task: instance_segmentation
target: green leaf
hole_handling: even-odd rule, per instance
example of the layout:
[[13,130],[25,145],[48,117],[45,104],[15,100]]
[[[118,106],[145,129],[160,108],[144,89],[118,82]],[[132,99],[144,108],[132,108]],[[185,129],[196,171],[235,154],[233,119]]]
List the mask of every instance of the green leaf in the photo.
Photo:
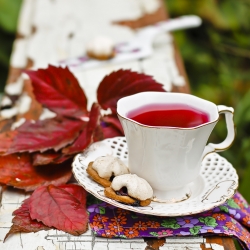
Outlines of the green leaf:
[[192,235],[197,235],[198,234],[200,229],[201,229],[201,226],[195,226],[189,229],[189,230]]
[[205,218],[204,217],[200,217],[199,220],[201,222],[205,224]]
[[178,225],[176,219],[172,218],[168,218],[168,219],[163,220],[163,223],[161,225],[166,228],[170,228],[175,229],[181,228],[180,227],[179,223]]
[[100,214],[105,214],[106,211],[105,208],[100,206],[99,209],[100,210]]
[[0,27],[9,32],[15,33],[16,32],[17,18],[18,20],[19,11],[22,1],[23,0],[0,0],[0,8],[1,12],[0,17]]
[[138,218],[138,216],[134,214],[133,215],[132,213],[131,218],[136,219]]
[[168,218],[164,220],[163,221],[162,226],[164,224],[165,225],[174,224],[178,221],[174,218]]
[[225,206],[219,206],[220,211],[228,213],[229,211],[227,207]]
[[124,235],[119,235],[119,238],[128,238]]
[[227,231],[228,229],[228,227],[224,226],[223,225],[223,229]]
[[240,209],[240,208],[235,202],[233,199],[229,199],[227,202],[228,205],[233,208]]
[[150,236],[151,235],[155,237],[158,237],[158,233],[154,232],[150,232]]
[[203,217],[199,218],[199,221],[203,223],[208,226],[215,227],[218,225],[216,222],[215,218],[211,217],[208,217],[202,218]]

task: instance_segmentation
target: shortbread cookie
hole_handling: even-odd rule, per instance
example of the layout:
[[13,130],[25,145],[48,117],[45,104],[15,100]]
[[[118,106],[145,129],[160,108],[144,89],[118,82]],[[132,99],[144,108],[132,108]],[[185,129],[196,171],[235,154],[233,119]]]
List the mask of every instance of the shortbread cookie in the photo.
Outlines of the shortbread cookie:
[[110,38],[106,37],[100,37],[97,37],[88,43],[86,47],[86,51],[88,56],[95,59],[102,60],[107,60],[113,58],[115,55],[115,47],[114,43]]
[[90,162],[87,169],[86,170],[92,179],[101,185],[105,187],[109,187],[113,178],[120,175],[126,174],[130,173],[127,167],[119,158],[112,156],[104,156],[102,157],[98,157],[94,162]]
[[126,174],[115,177],[113,180],[110,187],[106,187],[104,191],[105,196],[106,196],[119,202],[127,204],[134,205],[146,206],[150,204],[153,196],[153,190],[152,188],[146,180],[141,178],[134,174]]

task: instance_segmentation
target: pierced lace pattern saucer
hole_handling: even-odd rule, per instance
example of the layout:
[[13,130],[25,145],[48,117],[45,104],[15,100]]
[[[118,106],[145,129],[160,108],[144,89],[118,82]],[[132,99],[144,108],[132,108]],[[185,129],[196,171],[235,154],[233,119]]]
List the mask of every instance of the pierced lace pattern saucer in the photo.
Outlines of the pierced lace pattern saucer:
[[191,192],[190,198],[184,201],[176,203],[160,203],[152,201],[150,205],[146,207],[135,207],[123,204],[106,197],[103,192],[104,188],[89,177],[86,171],[89,162],[94,161],[97,157],[109,155],[117,156],[127,164],[128,157],[127,146],[125,137],[114,137],[116,138],[107,139],[100,142],[93,143],[89,148],[82,153],[76,156],[73,162],[73,173],[79,184],[83,186],[87,191],[95,196],[99,199],[118,207],[140,213],[161,216],[180,216],[198,213],[209,210],[224,203],[233,196],[238,186],[238,176],[235,169],[233,167],[227,160],[216,153],[212,153],[206,156],[202,162],[199,177],[193,182],[189,184]]

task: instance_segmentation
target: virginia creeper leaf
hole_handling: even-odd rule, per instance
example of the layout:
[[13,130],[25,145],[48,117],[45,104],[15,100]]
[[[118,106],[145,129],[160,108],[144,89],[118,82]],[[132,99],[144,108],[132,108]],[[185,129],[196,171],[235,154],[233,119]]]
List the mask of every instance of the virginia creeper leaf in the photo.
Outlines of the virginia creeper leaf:
[[52,111],[58,114],[66,116],[75,117],[79,117],[87,115],[87,99],[85,94],[74,75],[70,72],[68,68],[57,67],[50,65],[45,69],[39,69],[36,71],[27,70],[25,71],[29,76],[32,82],[34,94],[38,102]]
[[14,118],[10,118],[8,119],[4,119],[0,121],[0,133],[4,133],[5,132],[10,131],[12,125],[15,121],[15,120]]
[[[30,206],[30,214],[31,218],[42,222],[46,225],[50,227],[54,227],[58,229],[76,236],[82,234],[87,230],[88,216],[86,208],[86,199],[81,198],[79,199],[79,192],[83,192],[86,196],[86,191],[80,186],[72,184],[71,188],[66,190],[62,188],[50,185],[46,187],[41,187],[35,190],[31,197]],[[75,197],[74,193],[77,193],[76,197]],[[80,196],[83,197],[84,195]]]
[[32,156],[32,162],[33,166],[38,166],[50,164],[52,163],[57,164],[61,163],[69,159],[72,156],[65,155],[60,152],[56,152],[46,151],[48,152],[40,153],[34,153]]
[[105,122],[105,123],[110,125],[117,129],[119,131],[120,131],[121,134],[124,135],[124,132],[121,124],[117,116],[118,115],[107,115],[102,117],[102,121]]
[[11,154],[13,155],[1,156],[0,159],[0,183],[29,191],[33,191],[38,187],[45,185],[53,184],[57,185],[64,184],[70,179],[72,175],[71,166],[71,161],[66,161],[61,164],[52,164],[36,167],[32,166],[32,162],[31,155],[27,154]]
[[105,76],[101,82],[97,90],[97,98],[98,102],[105,111],[110,108],[113,113],[116,113],[117,102],[120,98],[141,92],[148,91],[154,91],[165,92],[163,85],[158,83],[150,76],[143,74],[122,69],[117,71],[113,72],[109,75]]
[[107,116],[103,116],[101,120],[101,125],[104,138],[111,138],[119,136],[124,136],[124,134],[123,129],[119,120],[117,116],[118,115],[105,115]]
[[93,135],[93,142],[101,141],[101,140],[105,139],[103,131],[101,124],[100,125],[96,125],[98,126],[96,127]]
[[114,127],[112,125],[108,124],[102,127],[102,129],[103,137],[106,138],[104,139],[116,137],[119,136],[123,136],[124,134],[122,133]]
[[73,144],[68,147],[63,149],[62,152],[65,154],[73,154],[78,153],[82,151],[90,145],[93,141],[93,139],[94,133],[96,129],[100,122],[100,116],[101,118],[100,110],[100,106],[96,103],[95,102],[92,106],[89,116],[89,120],[86,126],[83,130],[80,135]]
[[72,195],[77,199],[83,204],[86,204],[87,200],[87,192],[81,187],[77,185],[73,184],[66,184],[58,186],[60,188],[66,191]]
[[7,132],[0,133],[0,152],[3,153],[7,152],[11,146],[15,137],[16,136],[18,132],[14,130],[9,130],[11,131],[5,131]]
[[13,212],[14,218],[12,219],[12,223],[13,223],[9,231],[6,235],[4,240],[6,240],[9,235],[12,234],[20,232],[37,232],[41,230],[47,230],[51,229],[43,224],[42,222],[38,222],[37,220],[33,220],[31,219],[29,210],[30,198],[29,198],[25,200],[24,201],[20,208],[19,208]]
[[64,118],[63,119],[53,118],[54,119],[39,120],[34,123],[27,121],[17,129],[18,133],[15,138],[11,146],[7,152],[7,154],[17,153],[22,152],[33,152],[38,151],[42,152],[52,148],[56,151],[60,149],[73,142],[78,135],[85,122],[78,120],[72,120]]

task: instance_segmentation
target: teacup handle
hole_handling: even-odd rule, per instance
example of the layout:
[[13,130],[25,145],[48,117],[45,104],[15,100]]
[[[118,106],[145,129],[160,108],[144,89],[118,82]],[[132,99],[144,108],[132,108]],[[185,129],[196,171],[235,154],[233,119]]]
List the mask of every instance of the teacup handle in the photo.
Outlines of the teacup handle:
[[227,135],[225,139],[225,140],[218,144],[210,143],[206,146],[203,152],[202,158],[203,158],[208,154],[214,152],[220,152],[225,150],[229,148],[232,144],[235,138],[235,128],[233,120],[234,109],[232,107],[228,107],[223,105],[219,105],[217,106],[218,110],[218,113],[221,114],[225,114],[226,125],[227,129]]

